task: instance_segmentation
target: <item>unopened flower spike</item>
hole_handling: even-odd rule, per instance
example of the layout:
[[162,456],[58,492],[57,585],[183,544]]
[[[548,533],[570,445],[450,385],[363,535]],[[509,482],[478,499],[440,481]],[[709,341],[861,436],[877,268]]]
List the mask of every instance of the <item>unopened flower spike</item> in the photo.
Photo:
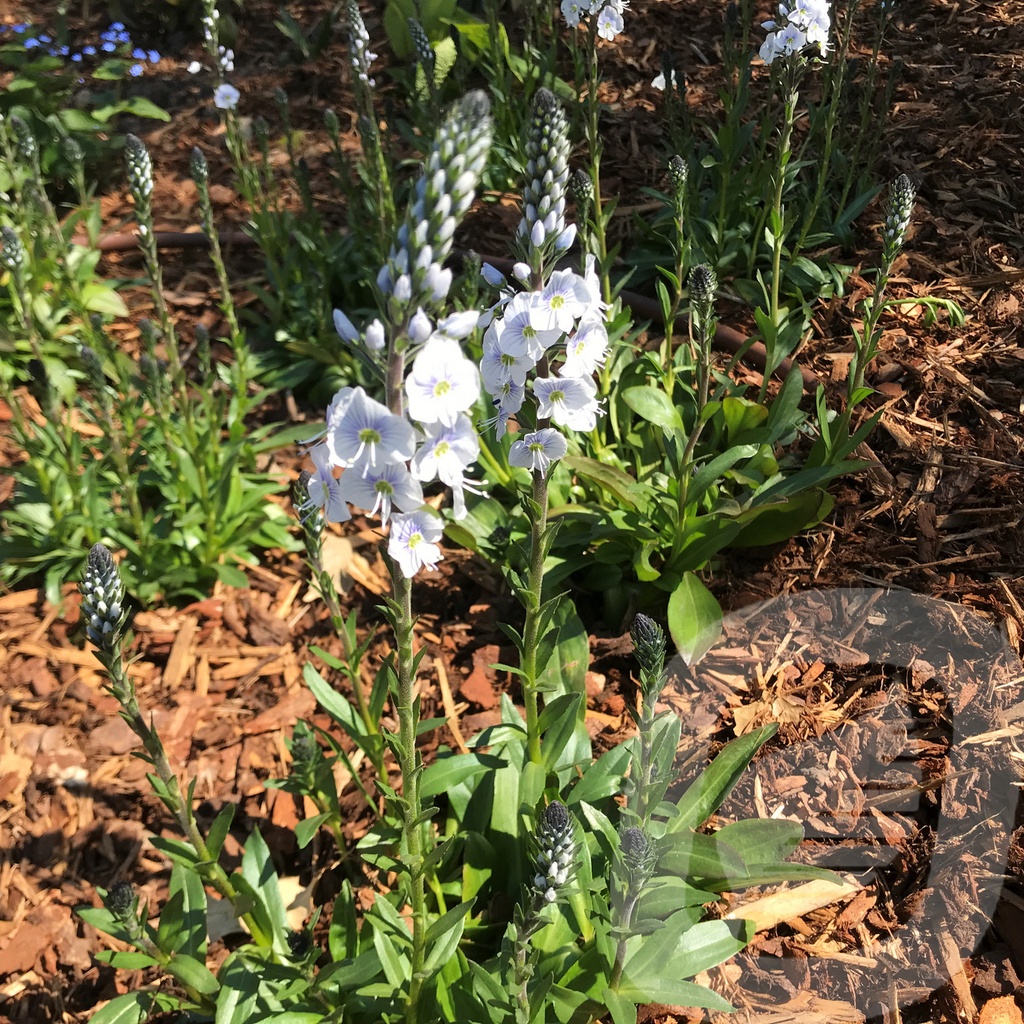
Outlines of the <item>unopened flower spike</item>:
[[535,862],[534,888],[543,895],[546,902],[552,903],[557,900],[559,891],[568,883],[573,874],[578,846],[575,839],[574,823],[571,813],[565,805],[558,801],[554,801],[545,808],[539,819],[536,834],[538,850]]
[[429,81],[432,83],[436,58],[435,52],[421,23],[414,18],[408,18],[407,22],[409,30],[416,52],[418,60],[422,65]]
[[689,282],[691,305],[691,314],[695,320],[695,324],[702,336],[709,334],[709,329],[714,320],[715,295],[717,288],[717,279],[713,270],[708,264],[699,264],[690,271]]
[[620,835],[620,854],[627,887],[634,892],[641,890],[652,874],[656,859],[656,850],[644,830],[639,827],[631,826],[624,829]]
[[128,184],[136,203],[146,203],[152,195],[153,187],[152,164],[147,148],[136,135],[128,134],[125,140],[125,154]]
[[120,640],[127,613],[124,605],[125,593],[118,569],[109,551],[103,544],[97,543],[90,550],[84,576],[79,588],[82,599],[81,609],[88,638],[101,652],[110,653],[115,651]]
[[492,126],[489,101],[485,93],[476,89],[451,107],[445,120],[438,130],[410,204],[386,263],[377,277],[377,285],[390,298],[389,311],[393,322],[401,323],[409,313],[419,307],[443,301],[447,296],[453,273],[443,265],[452,248],[455,227],[470,207],[490,149]]
[[542,87],[535,93],[526,144],[528,160],[523,198],[523,215],[517,231],[517,238],[524,257],[535,271],[539,269],[545,252],[553,249],[562,251],[571,245],[573,237],[565,238],[565,193],[569,175],[568,164],[569,147],[567,118],[565,112],[551,91]]
[[886,268],[890,267],[903,245],[912,215],[916,191],[914,186],[906,174],[901,174],[892,182],[886,207],[883,231],[883,261]]
[[5,225],[0,230],[0,263],[5,269],[13,272],[17,270],[25,263],[25,252],[19,237],[12,227]]
[[688,163],[677,153],[670,158],[668,166],[669,175],[675,195],[678,199],[682,199],[686,193],[689,174]]
[[375,81],[370,75],[370,68],[377,55],[369,50],[370,38],[357,4],[356,0],[347,0],[346,11],[348,22],[350,59],[356,79],[365,86],[371,88],[375,85]]

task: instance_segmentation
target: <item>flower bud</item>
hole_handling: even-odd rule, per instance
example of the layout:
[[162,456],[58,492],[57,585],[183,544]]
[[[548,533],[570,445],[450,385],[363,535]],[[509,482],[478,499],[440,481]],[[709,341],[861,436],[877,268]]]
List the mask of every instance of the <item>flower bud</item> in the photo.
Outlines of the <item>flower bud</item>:
[[116,565],[109,551],[103,544],[97,543],[90,549],[84,576],[79,588],[82,598],[81,608],[88,638],[100,651],[108,653],[113,651],[119,639],[126,616],[124,605],[124,588]]
[[104,903],[107,910],[121,923],[130,923],[136,920],[138,901],[138,897],[133,886],[130,882],[122,880],[113,885],[104,898]]
[[197,145],[192,151],[189,164],[190,174],[197,186],[203,187],[207,184],[209,175],[207,160],[202,150]]
[[0,264],[5,269],[13,272],[21,267],[25,261],[25,253],[20,238],[13,228],[5,225],[0,230]]
[[712,331],[714,318],[715,293],[717,289],[717,281],[714,271],[707,264],[700,264],[692,269],[689,278],[689,284],[691,303],[691,316],[703,338],[709,338]]
[[415,18],[408,18],[407,23],[417,55],[418,60],[423,66],[429,77],[432,77],[436,58],[435,52],[423,27]]
[[327,130],[332,138],[337,137],[340,132],[340,125],[338,117],[333,108],[327,108],[324,112],[324,123]]
[[554,801],[546,807],[540,817],[536,835],[538,850],[535,862],[536,872],[534,879],[534,887],[543,894],[545,900],[550,903],[557,899],[557,890],[567,884],[572,873],[577,849],[572,815],[564,804]]
[[81,365],[86,377],[93,389],[98,391],[105,387],[106,380],[101,363],[96,353],[90,346],[84,344],[80,346],[79,356]]
[[634,655],[644,673],[654,676],[660,676],[663,670],[667,644],[665,633],[661,626],[647,615],[638,613],[629,632],[634,646]]
[[620,835],[620,853],[628,887],[635,890],[643,886],[653,870],[656,857],[655,849],[643,829],[633,826],[623,830]]
[[38,148],[30,127],[24,119],[17,115],[11,115],[10,124],[14,134],[16,151],[19,158],[30,165],[34,163],[38,155]]
[[148,201],[153,191],[152,164],[148,151],[140,139],[132,134],[128,134],[125,140],[125,151],[127,174],[129,187],[137,204],[142,204]]
[[892,182],[886,207],[883,231],[883,261],[887,269],[892,264],[903,245],[912,215],[916,191],[911,181],[905,174],[901,174]]
[[680,199],[685,196],[687,188],[689,171],[687,162],[679,155],[677,154],[671,157],[668,166],[670,180],[676,197]]

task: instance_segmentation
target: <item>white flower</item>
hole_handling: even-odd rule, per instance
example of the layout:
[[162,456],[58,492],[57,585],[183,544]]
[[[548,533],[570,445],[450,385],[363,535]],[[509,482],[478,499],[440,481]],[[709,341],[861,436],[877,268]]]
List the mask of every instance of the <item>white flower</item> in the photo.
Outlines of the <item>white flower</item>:
[[533,390],[539,404],[538,418],[550,418],[555,424],[579,431],[589,431],[595,427],[599,405],[596,398],[596,384],[591,377],[576,378],[537,378],[533,383]]
[[547,313],[547,324],[542,316],[535,316],[534,321],[538,327],[557,327],[560,332],[566,332],[572,329],[576,320],[586,311],[590,296],[586,281],[571,270],[560,270],[553,273],[536,303],[536,307]]
[[309,500],[299,509],[306,514],[316,508],[324,508],[327,521],[340,523],[349,520],[351,516],[340,489],[340,482],[333,475],[329,450],[327,444],[320,444],[309,450],[309,454],[315,466],[315,471],[311,476],[308,484]]
[[388,549],[389,556],[398,563],[405,578],[412,578],[424,565],[432,570],[443,556],[436,542],[440,539],[443,529],[437,518],[423,509],[406,514],[397,514],[392,517]]
[[609,3],[601,12],[598,18],[598,34],[601,38],[611,41],[623,30],[624,24],[622,15]]
[[579,24],[582,16],[587,12],[583,3],[578,0],[562,0],[560,7],[561,12],[569,27],[576,28]]
[[675,84],[675,70],[669,70],[667,77],[664,71],[660,72],[651,83],[651,86],[663,92],[669,86]]
[[424,424],[439,422],[449,426],[454,424],[459,414],[472,408],[479,396],[480,390],[479,372],[474,364],[466,358],[457,341],[435,334],[423,347],[413,363],[412,369],[405,383],[410,417]]
[[341,493],[346,501],[356,506],[367,510],[370,516],[379,514],[382,524],[386,525],[391,514],[392,504],[403,510],[415,508],[423,504],[423,494],[421,484],[411,474],[403,463],[383,465],[375,469],[367,468],[352,468],[343,473],[340,483]]
[[545,474],[551,463],[565,456],[567,449],[567,441],[561,433],[553,428],[546,428],[541,430],[527,434],[520,440],[513,442],[508,457],[510,465],[527,468],[536,473]]
[[559,370],[559,376],[570,377],[584,377],[592,375],[604,361],[608,345],[608,336],[603,320],[591,317],[582,319],[573,335],[566,340],[566,361]]
[[214,96],[214,103],[217,108],[223,110],[233,110],[236,106],[240,97],[239,91],[233,86],[227,83],[222,83],[215,89]]
[[188,73],[193,75],[199,73],[202,69],[202,64],[198,61],[194,60],[188,65],[187,70]]
[[506,307],[501,338],[502,349],[513,356],[527,356],[535,361],[539,360],[548,347],[556,343],[564,331],[556,325],[556,319],[548,304],[535,292],[520,292],[512,298]]
[[526,377],[536,364],[536,360],[524,352],[517,354],[506,349],[502,342],[504,331],[504,321],[494,321],[485,333],[480,368],[484,386],[488,393],[495,397],[499,388],[510,380],[519,385],[525,384]]
[[413,458],[411,468],[413,475],[422,482],[437,478],[452,489],[455,520],[460,520],[466,516],[465,489],[477,490],[466,481],[465,472],[478,456],[480,449],[478,436],[468,417],[460,414],[454,426],[447,427],[440,423],[427,426],[427,438]]
[[393,414],[382,404],[368,397],[362,387],[353,389],[344,388],[339,391],[328,410],[327,425],[327,442],[334,465],[345,467],[356,465],[374,467],[379,464],[404,463],[413,456],[416,443],[416,433],[412,425],[403,418]]
[[521,409],[525,396],[525,386],[514,383],[511,379],[501,386],[494,395],[494,403],[497,413],[493,421],[495,428],[496,438],[499,440],[505,435],[509,418]]

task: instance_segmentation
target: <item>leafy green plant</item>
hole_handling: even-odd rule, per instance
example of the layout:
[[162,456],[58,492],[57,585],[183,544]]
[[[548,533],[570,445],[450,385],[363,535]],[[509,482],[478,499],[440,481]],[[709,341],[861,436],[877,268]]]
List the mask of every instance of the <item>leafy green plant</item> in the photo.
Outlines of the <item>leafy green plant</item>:
[[[133,553],[132,590],[140,596],[203,596],[215,579],[242,586],[246,579],[235,563],[251,561],[256,547],[294,547],[282,523],[284,511],[266,499],[281,488],[266,472],[267,454],[293,439],[303,428],[280,434],[272,424],[251,428],[246,418],[270,393],[249,388],[259,369],[237,324],[212,221],[204,161],[193,162],[208,236],[214,240],[214,256],[222,286],[222,303],[230,328],[231,365],[213,363],[209,335],[197,329],[198,376],[190,380],[181,358],[177,334],[164,302],[150,204],[152,181],[148,154],[138,139],[128,137],[129,173],[159,324],[141,323],[145,350],[137,365],[109,340],[95,316],[76,323],[83,340],[73,348],[65,339],[61,359],[46,357],[42,344],[32,332],[34,360],[30,365],[40,414],[23,411],[12,392],[14,378],[4,377],[3,393],[14,414],[14,434],[28,458],[14,469],[15,494],[0,537],[4,581],[10,584],[41,577],[51,600],[58,600],[61,581],[82,567],[82,545],[104,539]],[[15,293],[23,292],[24,262],[6,258]],[[12,249],[18,238],[9,228],[4,240]],[[55,381],[48,367],[56,366],[61,374]]]
[[[145,68],[161,58],[157,52],[135,49],[122,23],[115,22],[93,42],[72,41],[65,33],[53,28],[54,36],[32,25],[4,26],[0,39],[0,68],[13,74],[0,99],[0,116],[19,116],[28,126],[38,146],[40,167],[51,183],[69,180],[72,172],[66,153],[66,139],[73,138],[87,166],[95,173],[101,163],[110,160],[113,148],[108,137],[122,114],[167,122],[170,115],[142,95],[125,95],[127,85],[145,73]],[[0,190],[12,187],[11,168],[0,168]]]
[[[124,719],[140,739],[154,792],[176,819],[183,838],[153,840],[173,864],[169,893],[156,925],[128,883],[98,892],[104,907],[79,911],[86,921],[132,948],[100,956],[117,969],[160,968],[177,986],[119,996],[91,1018],[95,1024],[139,1022],[155,1011],[189,1012],[237,1024],[274,1018],[316,1023],[343,1015],[350,1021],[589,1021],[608,1014],[614,1021],[635,1022],[637,1004],[654,1001],[730,1010],[727,1000],[691,979],[743,949],[752,933],[748,922],[709,919],[705,908],[727,891],[796,879],[833,878],[831,872],[787,860],[801,842],[801,827],[789,821],[741,820],[709,833],[705,826],[776,726],[765,727],[728,743],[681,796],[669,791],[681,724],[674,715],[653,710],[664,683],[665,635],[654,621],[639,615],[632,630],[640,673],[634,714],[638,736],[593,760],[569,706],[580,697],[552,701],[542,719],[543,760],[531,761],[521,716],[505,696],[500,724],[471,739],[469,754],[440,749],[435,763],[415,768],[424,848],[418,855],[406,846],[408,775],[401,795],[380,781],[386,810],[354,852],[389,883],[362,914],[347,879],[333,903],[325,948],[317,944],[313,930],[326,908],[316,907],[303,928],[290,927],[270,851],[257,830],[248,835],[240,868],[229,874],[218,862],[233,817],[230,804],[204,835],[192,811],[193,789],[172,773],[158,735],[148,726],[124,667],[126,612],[118,568],[104,546],[92,549],[81,588],[83,621]],[[296,829],[302,846],[322,827],[341,837],[332,761],[301,722],[291,742],[292,772],[279,786],[313,798],[321,812]],[[245,924],[249,937],[213,970],[206,941],[210,888]],[[344,732],[358,744],[357,709],[312,669],[306,678]],[[420,951],[403,915],[417,874],[426,881]],[[402,703],[395,660],[382,670],[399,717],[417,713]],[[382,727],[381,734],[400,765],[406,758],[399,734]],[[441,723],[421,723],[418,735]]]

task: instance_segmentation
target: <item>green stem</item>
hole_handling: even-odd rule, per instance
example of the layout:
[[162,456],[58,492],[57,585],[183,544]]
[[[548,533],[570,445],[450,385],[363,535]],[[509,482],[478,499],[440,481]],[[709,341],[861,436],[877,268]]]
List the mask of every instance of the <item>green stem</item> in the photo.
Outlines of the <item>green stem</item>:
[[538,472],[533,474],[533,500],[536,508],[531,518],[531,535],[530,562],[527,579],[526,611],[521,664],[523,697],[526,714],[528,756],[533,763],[542,764],[540,737],[538,728],[539,706],[537,651],[539,642],[542,613],[544,568],[544,539],[547,527],[548,505],[547,479],[543,473]]

